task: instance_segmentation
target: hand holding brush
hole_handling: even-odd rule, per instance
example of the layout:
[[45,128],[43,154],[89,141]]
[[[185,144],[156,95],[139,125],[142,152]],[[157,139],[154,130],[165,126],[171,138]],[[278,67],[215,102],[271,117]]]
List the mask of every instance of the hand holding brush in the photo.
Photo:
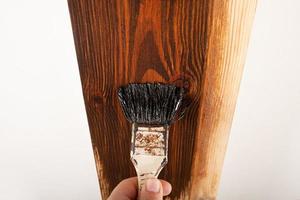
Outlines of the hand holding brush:
[[[147,181],[146,182],[146,183],[142,189],[139,193],[139,198],[143,200],[162,200],[164,195],[165,196],[169,195],[172,189],[171,185],[167,181],[155,179],[151,179]],[[138,197],[138,182],[136,177],[133,177],[123,180],[116,186],[107,200],[136,200]]]

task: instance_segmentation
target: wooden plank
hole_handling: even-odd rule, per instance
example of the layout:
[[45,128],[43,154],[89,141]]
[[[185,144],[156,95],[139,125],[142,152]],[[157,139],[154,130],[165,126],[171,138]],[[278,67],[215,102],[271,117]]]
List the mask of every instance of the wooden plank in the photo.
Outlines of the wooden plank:
[[134,176],[135,172],[129,158],[130,142],[130,126],[123,114],[117,99],[116,90],[121,85],[133,82],[150,82],[157,81],[177,84],[185,87],[188,91],[187,102],[189,106],[184,118],[173,125],[170,131],[169,146],[169,162],[161,174],[161,177],[171,182],[173,189],[170,199],[215,199],[219,181],[233,114],[243,67],[251,27],[256,5],[256,0],[195,0],[191,1],[181,0],[172,1],[156,0],[68,0],[83,91],[100,186],[103,199],[106,199],[118,182],[127,177]]

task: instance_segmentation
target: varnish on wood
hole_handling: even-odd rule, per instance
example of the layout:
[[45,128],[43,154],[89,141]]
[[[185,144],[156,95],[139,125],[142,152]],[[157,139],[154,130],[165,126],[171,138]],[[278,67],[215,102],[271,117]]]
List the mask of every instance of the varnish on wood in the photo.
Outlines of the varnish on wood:
[[130,147],[131,129],[130,124],[125,118],[118,100],[117,91],[119,87],[131,83],[159,82],[177,85],[185,88],[188,106],[182,119],[172,125],[169,131],[169,147],[168,163],[161,173],[160,177],[171,182],[173,189],[168,199],[195,199],[210,200],[216,198],[227,143],[241,78],[251,29],[256,6],[256,0],[128,0],[68,0],[84,98],[100,186],[103,199],[107,198],[115,186],[123,179],[135,175],[135,171],[130,160]]

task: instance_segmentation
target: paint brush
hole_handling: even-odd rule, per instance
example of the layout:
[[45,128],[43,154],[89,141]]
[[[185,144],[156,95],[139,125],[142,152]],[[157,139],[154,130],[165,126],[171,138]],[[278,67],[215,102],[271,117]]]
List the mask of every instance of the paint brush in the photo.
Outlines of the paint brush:
[[184,93],[184,89],[171,84],[153,83],[149,83],[137,84],[133,83],[119,88],[118,95],[123,111],[128,121],[132,122],[131,154],[130,152],[131,159],[137,172],[139,188],[141,189],[146,180],[152,178],[157,178],[160,172],[167,162],[168,144],[168,137],[170,124],[182,117],[185,109],[182,104]]

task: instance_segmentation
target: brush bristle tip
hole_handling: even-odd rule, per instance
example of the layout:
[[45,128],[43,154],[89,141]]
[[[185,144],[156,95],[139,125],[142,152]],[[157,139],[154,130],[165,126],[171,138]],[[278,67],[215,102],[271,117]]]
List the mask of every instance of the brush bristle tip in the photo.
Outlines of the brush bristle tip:
[[139,84],[134,83],[123,86],[118,89],[118,97],[120,101],[121,105],[126,117],[129,121],[133,123],[162,125],[163,124],[170,124],[174,121],[182,116],[184,111],[181,107],[182,102],[184,93],[184,89],[171,84],[153,83],[147,83]]

